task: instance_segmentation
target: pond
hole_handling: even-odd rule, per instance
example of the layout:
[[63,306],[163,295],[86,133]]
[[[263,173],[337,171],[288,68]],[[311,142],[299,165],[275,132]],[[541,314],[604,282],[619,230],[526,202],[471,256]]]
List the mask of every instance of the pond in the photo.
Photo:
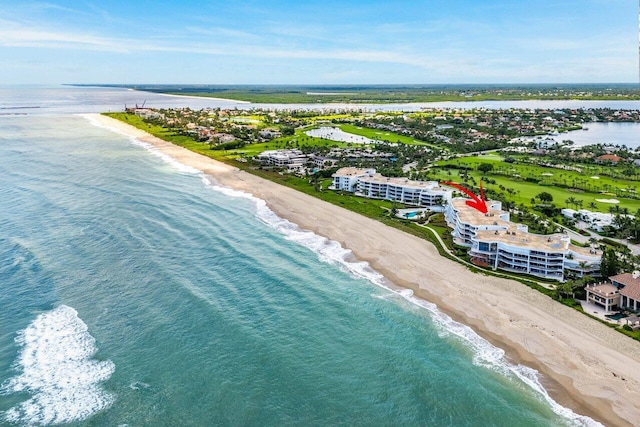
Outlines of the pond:
[[577,130],[563,133],[553,138],[557,141],[572,140],[575,147],[580,147],[595,144],[603,144],[624,145],[632,150],[640,147],[640,123],[633,123],[625,122],[623,123],[589,123],[582,125],[588,130]]
[[327,139],[334,141],[351,143],[360,144],[373,144],[377,142],[365,137],[345,132],[339,128],[333,127],[324,126],[315,129],[309,130],[305,132],[308,136]]

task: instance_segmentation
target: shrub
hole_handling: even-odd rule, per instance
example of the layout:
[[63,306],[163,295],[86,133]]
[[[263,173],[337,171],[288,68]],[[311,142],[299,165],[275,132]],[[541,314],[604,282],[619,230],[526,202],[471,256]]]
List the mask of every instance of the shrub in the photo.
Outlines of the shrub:
[[224,144],[215,145],[210,148],[213,150],[230,150],[240,148],[246,145],[247,144],[243,141],[230,141],[232,142],[222,143]]
[[623,244],[608,238],[604,238],[600,240],[602,241],[600,242],[608,244],[609,246],[616,247],[625,247],[625,245]]

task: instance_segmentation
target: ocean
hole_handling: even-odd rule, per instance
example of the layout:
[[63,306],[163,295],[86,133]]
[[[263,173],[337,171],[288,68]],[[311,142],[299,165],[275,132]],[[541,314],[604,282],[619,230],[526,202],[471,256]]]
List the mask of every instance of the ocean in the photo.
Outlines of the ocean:
[[142,426],[285,425],[381,425],[496,426],[599,425],[555,403],[541,386],[536,371],[509,363],[500,350],[438,311],[435,305],[413,298],[410,292],[393,290],[385,279],[338,244],[299,228],[271,212],[262,200],[216,185],[214,180],[163,155],[139,141],[98,126],[77,113],[98,109],[100,95],[94,105],[0,117],[0,425]]

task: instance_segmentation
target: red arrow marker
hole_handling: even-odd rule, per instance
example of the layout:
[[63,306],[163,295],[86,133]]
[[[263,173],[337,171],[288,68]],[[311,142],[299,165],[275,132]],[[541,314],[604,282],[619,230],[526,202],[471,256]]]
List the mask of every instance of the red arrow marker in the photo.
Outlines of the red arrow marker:
[[485,215],[488,211],[488,210],[484,196],[482,182],[480,182],[480,197],[476,196],[475,194],[461,186],[460,184],[449,182],[441,182],[441,184],[451,186],[456,188],[468,195],[473,200],[467,200],[466,203],[469,206],[479,211]]

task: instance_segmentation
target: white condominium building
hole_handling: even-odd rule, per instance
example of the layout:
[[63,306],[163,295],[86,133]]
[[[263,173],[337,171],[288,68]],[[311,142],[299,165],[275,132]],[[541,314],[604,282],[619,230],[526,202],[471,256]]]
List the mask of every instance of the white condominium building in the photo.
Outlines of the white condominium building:
[[295,149],[284,149],[282,150],[270,150],[264,151],[257,156],[257,159],[264,164],[280,167],[285,167],[289,165],[303,165],[309,158],[301,150]]
[[391,178],[375,173],[375,169],[341,168],[333,176],[333,184],[330,189],[349,191],[364,197],[394,201],[414,206],[429,207],[433,210],[444,210],[444,205],[451,200],[452,190],[440,187],[436,181],[414,181],[403,178]]
[[371,176],[375,174],[375,169],[365,169],[359,168],[347,167],[337,170],[332,176],[333,182],[329,189],[336,190],[340,190],[350,192],[355,192],[357,187],[358,179],[368,176]]
[[451,200],[452,190],[443,188],[435,181],[413,181],[406,178],[389,178],[376,173],[372,175],[363,177],[358,180],[357,189],[356,194],[371,198],[388,200],[403,203],[408,205],[421,206],[444,209],[443,205]]
[[587,274],[598,274],[602,253],[596,249],[579,247],[571,244],[569,237],[563,234],[543,235],[529,233],[527,226],[510,222],[508,212],[502,211],[500,202],[487,201],[488,213],[484,214],[466,204],[467,199],[455,198],[446,207],[445,216],[453,231],[454,243],[469,247],[469,255],[475,264],[513,272],[529,274],[549,279],[563,281],[567,272],[572,272],[580,276]]
[[[588,227],[598,232],[603,232],[607,226],[608,227],[618,228],[614,221],[615,215],[610,213],[594,212],[584,209],[576,211],[575,210],[566,208],[561,210],[561,214],[568,219],[574,219],[586,223]],[[634,215],[622,214],[623,217],[633,219]]]

